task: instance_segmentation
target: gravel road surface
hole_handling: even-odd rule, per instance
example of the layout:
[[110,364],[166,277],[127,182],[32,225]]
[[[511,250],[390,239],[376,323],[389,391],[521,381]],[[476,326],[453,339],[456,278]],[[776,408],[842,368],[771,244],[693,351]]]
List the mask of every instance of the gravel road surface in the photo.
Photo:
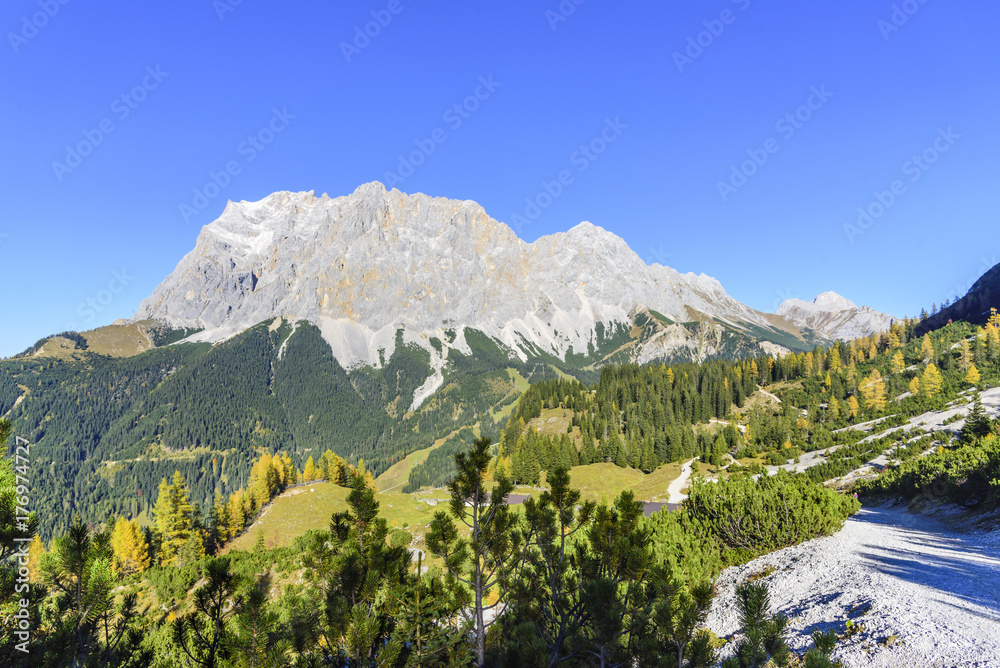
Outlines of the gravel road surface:
[[929,516],[908,513],[901,507],[864,507],[835,535],[811,541],[767,555],[742,566],[728,569],[719,577],[719,592],[706,625],[721,637],[731,636],[739,629],[734,603],[734,587],[748,575],[772,566],[777,569],[763,579],[770,587],[773,609],[790,617],[791,646],[801,652],[811,646],[810,632],[832,627],[843,633],[848,619],[865,629],[840,642],[834,656],[847,667],[923,668],[933,666],[1000,667],[1000,529],[987,533],[962,533]]

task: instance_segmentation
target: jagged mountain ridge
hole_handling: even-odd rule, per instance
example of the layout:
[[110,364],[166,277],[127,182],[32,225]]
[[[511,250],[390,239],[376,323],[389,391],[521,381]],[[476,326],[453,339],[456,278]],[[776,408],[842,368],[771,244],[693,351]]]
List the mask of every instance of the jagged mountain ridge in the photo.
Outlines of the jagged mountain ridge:
[[794,298],[783,301],[777,310],[777,314],[802,327],[810,329],[822,338],[831,339],[849,340],[888,330],[895,318],[867,306],[858,307],[855,303],[832,291],[819,294],[812,302]]
[[[276,316],[316,323],[344,369],[382,365],[393,353],[397,331],[403,330],[403,341],[427,349],[438,377],[451,347],[466,355],[465,328],[481,331],[523,360],[533,355],[593,354],[601,332],[635,328],[634,314],[647,308],[665,317],[649,336],[657,340],[631,346],[629,357],[635,362],[680,353],[686,358],[702,359],[721,353],[717,345],[724,330],[771,343],[774,353],[798,342],[804,347],[817,341],[785,318],[756,311],[729,296],[716,279],[644,262],[620,237],[589,223],[527,243],[474,202],[405,194],[375,182],[360,186],[350,195],[334,198],[305,193],[277,192],[258,202],[229,203],[220,218],[202,229],[195,247],[140,306],[132,321],[154,319],[173,326],[203,329],[191,339],[217,342]],[[701,331],[682,325],[700,321]],[[429,380],[424,396],[437,384]]]

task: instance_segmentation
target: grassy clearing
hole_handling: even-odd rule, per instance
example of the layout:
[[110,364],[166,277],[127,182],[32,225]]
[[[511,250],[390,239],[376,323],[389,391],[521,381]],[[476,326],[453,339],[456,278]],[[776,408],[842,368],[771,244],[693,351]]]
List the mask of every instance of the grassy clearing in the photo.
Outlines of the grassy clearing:
[[644,476],[640,484],[632,487],[637,499],[647,501],[668,501],[668,488],[671,483],[680,476],[682,463],[678,462],[663,465],[651,473]]
[[550,364],[549,367],[560,379],[569,381],[576,380],[574,377],[555,366]]
[[401,487],[407,482],[411,470],[417,465],[425,462],[431,451],[439,447],[450,437],[459,431],[458,430],[435,441],[432,446],[409,454],[402,460],[394,464],[376,478],[376,489],[381,492],[396,487]]
[[[448,439],[457,434],[461,430],[456,430],[437,440],[429,447],[409,454],[404,459],[390,467],[376,478],[375,483],[376,490],[382,492],[401,487],[407,482],[411,471],[416,466],[425,462],[431,451],[439,447]],[[478,422],[472,426],[473,433],[477,438],[481,436],[481,430]]]
[[46,341],[38,351],[33,356],[37,358],[46,357],[51,357],[63,360],[70,360],[83,359],[82,351],[75,349],[75,343],[68,339],[61,337],[52,337]]
[[636,469],[619,467],[610,463],[601,463],[577,467],[570,470],[571,486],[580,490],[584,500],[612,502],[623,490],[631,489],[638,500],[649,501],[666,501],[668,485],[680,475],[681,463],[666,464],[647,475]]
[[[751,412],[758,407],[764,407],[772,409],[776,409],[780,408],[780,403],[773,398],[758,390],[746,398],[743,408],[739,408],[733,405],[732,410],[734,417],[738,418]],[[777,394],[782,389],[789,387],[801,386],[801,382],[793,383],[778,382],[768,387],[767,391],[773,394]]]
[[[351,490],[326,482],[320,482],[307,486],[294,488],[285,492],[274,500],[264,515],[249,529],[226,548],[225,552],[233,550],[252,551],[259,533],[263,531],[266,547],[273,548],[291,545],[295,538],[311,529],[325,530],[329,527],[331,515],[335,512],[348,510],[346,499]],[[405,529],[414,539],[412,546],[425,550],[424,538],[436,511],[446,509],[448,492],[442,489],[403,495],[397,490],[377,493],[376,498],[380,505],[380,516],[385,518],[390,528]],[[425,559],[425,564],[432,565],[435,559]]]
[[512,413],[517,403],[516,398],[525,392],[530,386],[529,382],[514,369],[506,368],[508,375],[514,386],[510,393],[500,402],[507,401],[512,395],[515,399],[499,408],[491,411],[490,416],[494,422],[498,422],[507,417]]
[[644,481],[645,475],[636,469],[628,468],[622,468],[610,463],[601,463],[577,467],[570,470],[571,486],[580,490],[584,500],[591,500],[599,502],[611,502],[623,489],[633,489]]
[[[540,416],[531,420],[526,427],[533,427],[540,435],[558,438],[567,433],[567,429],[572,422],[573,412],[567,409],[558,408],[556,409],[542,409]],[[578,430],[574,429],[574,438],[577,434]]]
[[514,383],[516,389],[519,394],[527,391],[531,384],[516,370],[511,368],[507,368],[507,371],[510,378]]
[[[346,498],[350,490],[324,481],[307,486],[293,488],[276,498],[265,513],[252,527],[228,546],[227,550],[251,551],[261,531],[268,548],[291,545],[295,538],[311,529],[327,529],[333,513],[347,509]],[[611,503],[623,490],[632,489],[639,501],[667,501],[667,486],[680,475],[680,463],[665,464],[649,475],[635,469],[618,467],[608,462],[573,468],[570,473],[572,486],[581,490],[583,499]],[[409,495],[388,487],[376,495],[381,514],[391,528],[405,529],[413,538],[412,547],[425,549],[424,539],[435,513],[447,509],[449,495],[446,489],[423,490]],[[522,486],[515,489],[515,493],[537,495],[544,485],[537,487]],[[427,563],[431,565],[436,561],[432,558]]]
[[116,357],[128,357],[140,354],[153,347],[150,337],[140,325],[137,323],[128,325],[111,325],[95,329],[84,333],[90,352]]
[[263,532],[267,547],[272,548],[290,545],[296,537],[311,529],[328,529],[332,512],[347,509],[346,498],[350,490],[327,482],[318,482],[307,486],[297,487],[287,491],[274,500],[261,518],[249,529],[231,543],[226,550],[252,550],[259,532]]

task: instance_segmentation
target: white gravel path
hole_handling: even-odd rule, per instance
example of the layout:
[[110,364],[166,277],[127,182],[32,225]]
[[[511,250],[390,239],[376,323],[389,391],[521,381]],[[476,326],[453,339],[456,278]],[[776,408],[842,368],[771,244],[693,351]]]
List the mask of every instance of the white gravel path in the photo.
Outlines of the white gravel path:
[[[718,594],[706,625],[721,637],[730,637],[738,630],[733,588],[748,575],[774,565],[778,570],[764,578],[771,591],[772,608],[790,617],[791,646],[801,652],[811,646],[810,632],[834,627],[842,635],[848,618],[864,627],[864,631],[840,642],[834,656],[847,667],[914,668],[958,666],[967,667],[1000,667],[1000,528],[991,533],[959,533],[939,521],[924,515],[907,513],[901,507],[866,507],[847,521],[841,532],[761,557],[741,567],[728,568],[720,577]],[[899,638],[888,647],[883,643],[892,636]]]
[[688,497],[681,492],[687,484],[692,471],[692,465],[695,460],[694,458],[683,464],[679,476],[668,485],[668,502],[674,504],[678,504]]

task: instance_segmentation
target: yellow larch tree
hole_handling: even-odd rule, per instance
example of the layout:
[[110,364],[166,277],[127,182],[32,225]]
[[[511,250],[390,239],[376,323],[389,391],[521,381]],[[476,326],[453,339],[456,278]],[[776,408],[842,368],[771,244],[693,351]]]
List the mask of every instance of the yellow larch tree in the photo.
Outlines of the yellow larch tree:
[[901,351],[897,350],[891,359],[891,373],[896,374],[901,373],[905,368],[905,363],[903,355]]
[[367,470],[363,457],[359,462],[356,468],[356,474],[361,477],[367,487],[371,489],[376,489],[373,473]]
[[933,359],[935,354],[933,345],[930,338],[929,334],[925,334],[923,338],[921,350],[921,356],[925,363],[929,363]]
[[897,349],[901,347],[901,341],[895,325],[893,325],[890,330],[888,334],[888,344],[890,349]]
[[290,455],[283,451],[280,454],[280,460],[282,471],[282,485],[287,486],[292,485],[298,482],[298,471],[295,466]]
[[921,379],[921,389],[924,396],[929,399],[935,397],[941,391],[942,385],[942,378],[940,372],[935,365],[932,363],[927,366]]
[[215,531],[215,540],[222,544],[226,543],[231,538],[232,524],[230,508],[226,500],[221,494],[217,492],[214,501],[212,511],[212,520]]
[[919,396],[921,388],[920,380],[919,376],[914,376],[909,385],[909,389],[910,393],[914,396]]
[[1000,355],[1000,329],[991,322],[984,327],[984,332],[988,356],[992,361],[996,361]]
[[510,457],[504,456],[500,456],[495,460],[494,474],[494,478],[501,476],[501,475],[508,478],[512,477],[512,461]]
[[852,419],[856,419],[859,415],[860,411],[860,407],[857,398],[852,394],[848,399],[847,403],[848,405],[848,416]]
[[160,536],[160,551],[162,564],[173,564],[181,547],[188,541],[195,529],[194,507],[189,498],[185,480],[179,471],[175,471],[171,484],[164,477],[159,487],[159,494],[154,509],[156,529]]
[[317,465],[321,472],[322,477],[331,482],[337,485],[346,485],[348,480],[349,468],[346,462],[340,457],[328,449],[321,456]]
[[855,364],[858,360],[858,347],[857,340],[851,340],[848,344],[848,364]]
[[276,493],[280,483],[278,469],[274,465],[272,455],[265,450],[251,468],[250,479],[248,490],[255,498],[257,509],[267,504]]
[[113,566],[116,572],[122,575],[126,575],[143,572],[150,567],[149,547],[144,534],[137,521],[120,517],[115,524],[111,536],[111,546],[114,557]]
[[967,372],[973,361],[973,356],[970,344],[967,339],[963,338],[961,342],[960,351],[960,361],[962,366],[962,370]]
[[28,564],[29,580],[33,583],[38,583],[42,581],[42,576],[40,568],[40,564],[42,556],[46,551],[43,543],[38,535],[36,534],[29,545],[28,554]]
[[837,371],[842,367],[841,358],[838,346],[834,345],[830,349],[828,357],[828,365],[830,370]]
[[319,471],[315,464],[312,456],[310,455],[307,460],[303,472],[303,482],[310,482],[319,479],[321,476]]
[[974,364],[970,364],[967,372],[965,377],[965,381],[971,385],[976,386],[980,381],[980,374],[977,368]]
[[242,489],[230,494],[228,505],[229,505],[230,522],[228,535],[228,539],[231,539],[240,533],[243,529],[247,518],[247,514],[244,502]]
[[875,368],[868,377],[863,381],[861,389],[866,408],[872,411],[879,412],[884,411],[886,404],[886,394],[885,383],[879,371]]

